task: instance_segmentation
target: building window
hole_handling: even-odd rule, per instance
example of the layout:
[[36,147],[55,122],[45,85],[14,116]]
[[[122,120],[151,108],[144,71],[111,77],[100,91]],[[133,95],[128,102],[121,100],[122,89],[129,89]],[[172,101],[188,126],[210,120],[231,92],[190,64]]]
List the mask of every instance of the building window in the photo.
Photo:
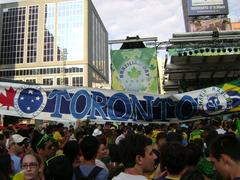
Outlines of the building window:
[[77,0],[79,1],[59,2],[57,8],[57,15],[58,19],[57,26],[58,31],[57,34],[57,60],[60,61],[67,60],[65,61],[72,60],[82,60],[83,58],[83,43],[84,38],[83,34],[84,28],[83,26],[84,22],[84,17],[83,13],[84,9],[84,0]]
[[43,78],[43,84],[46,85],[53,85],[53,78]]
[[68,86],[69,85],[69,81],[68,77],[64,77],[64,81],[63,82],[63,78],[57,78],[57,85],[64,85]]
[[72,77],[72,86],[83,86],[83,77]]
[[26,82],[34,84],[36,84],[36,79],[26,79]]
[[45,5],[45,17],[44,34],[44,52],[43,61],[46,62],[53,61],[54,59],[54,41],[55,21],[55,5],[54,3],[50,3]]
[[[62,72],[60,68],[59,67],[57,68],[50,68],[32,69],[28,69],[12,70],[0,71],[0,77],[3,76],[23,76],[21,75],[27,76],[47,74],[61,74]],[[83,68],[79,67],[66,67],[64,68],[64,72],[65,74],[72,73],[77,74],[83,72]],[[67,84],[69,83],[64,83]]]
[[21,7],[17,8],[9,8],[3,9],[2,28],[1,48],[0,53],[0,64],[18,64],[23,63],[24,49],[24,42],[25,22],[26,8],[24,7]]
[[29,12],[28,29],[28,37],[27,54],[27,63],[31,63],[36,62],[37,54],[37,37],[38,19],[38,6],[30,6],[29,8]]

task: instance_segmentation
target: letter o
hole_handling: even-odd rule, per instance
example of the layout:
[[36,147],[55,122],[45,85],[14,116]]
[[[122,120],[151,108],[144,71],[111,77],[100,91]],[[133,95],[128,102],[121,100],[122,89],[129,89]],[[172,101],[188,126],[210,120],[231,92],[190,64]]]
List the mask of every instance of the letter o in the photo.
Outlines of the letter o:
[[[108,103],[108,114],[111,120],[120,120],[127,121],[131,116],[132,112],[132,108],[131,103],[129,99],[125,94],[121,93],[117,93],[115,94],[109,98]],[[125,113],[120,117],[116,116],[114,108],[114,106],[117,101],[122,101],[124,105],[125,111]]]
[[[92,101],[91,97],[86,90],[81,90],[77,92],[73,95],[70,105],[70,111],[73,117],[77,119],[80,119],[86,116],[88,113],[91,107]],[[84,96],[84,97],[86,100],[85,106],[83,110],[81,111],[83,112],[77,112],[76,109],[77,105],[77,101],[80,96]]]

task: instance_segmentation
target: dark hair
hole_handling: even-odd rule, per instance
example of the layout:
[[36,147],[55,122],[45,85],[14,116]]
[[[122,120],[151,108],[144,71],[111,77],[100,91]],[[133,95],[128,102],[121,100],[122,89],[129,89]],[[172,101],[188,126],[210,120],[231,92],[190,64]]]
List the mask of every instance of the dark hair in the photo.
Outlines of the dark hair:
[[205,139],[206,146],[205,151],[205,156],[207,156],[208,158],[209,154],[210,145],[215,138],[219,136],[216,130],[210,130],[207,135]]
[[189,166],[196,166],[199,161],[201,157],[203,157],[204,153],[203,155],[203,143],[201,139],[196,139],[190,142],[189,143],[186,147],[187,164]]
[[152,125],[148,125],[146,126],[145,127],[145,133],[148,134],[152,133],[153,129]]
[[168,133],[166,138],[167,142],[177,142],[181,143],[183,139],[182,135],[178,133],[174,132],[170,132]]
[[62,179],[71,180],[73,175],[73,169],[72,165],[67,157],[63,155],[57,155],[53,157],[52,157],[45,162],[44,172],[45,178],[47,180],[57,180]]
[[0,152],[0,173],[2,177],[3,175],[5,179],[9,179],[9,175],[12,173],[11,166],[11,159],[10,155],[6,152],[2,152],[1,154]]
[[80,152],[80,148],[78,143],[76,142],[78,141],[68,141],[65,145],[63,149],[63,153],[67,156],[71,163],[73,163],[77,156],[77,154],[78,156]]
[[88,160],[92,160],[96,155],[100,145],[97,139],[95,138],[97,137],[91,136],[87,136],[84,138],[83,139],[80,144],[80,149],[82,154],[84,158],[84,159]]
[[37,154],[37,149],[44,149],[45,146],[48,141],[52,139],[46,134],[36,133],[32,139],[31,144],[31,146],[35,153],[36,152]]
[[33,150],[33,151],[37,153],[37,147],[36,147],[38,143],[43,136],[44,135],[38,132],[39,131],[34,130],[33,135],[31,142],[31,146]]
[[121,162],[121,160],[119,156],[118,147],[118,145],[114,144],[109,147],[109,152],[111,159],[112,162]]
[[145,156],[145,147],[152,144],[152,140],[151,139],[139,134],[132,134],[125,138],[120,141],[119,146],[119,153],[121,160],[122,163],[124,164],[125,168],[130,168],[134,166],[135,164],[135,159],[137,155],[139,155],[143,157]]
[[210,153],[215,159],[219,160],[222,154],[226,154],[227,155],[233,160],[237,162],[240,161],[240,153],[239,155],[240,149],[240,142],[238,138],[237,140],[237,137],[233,135],[225,134],[227,135],[222,135],[215,139],[212,143],[210,147]]
[[102,144],[106,146],[107,144],[107,140],[105,136],[103,135],[100,135],[96,136],[96,137],[100,145]]
[[159,132],[156,137],[156,142],[157,142],[161,139],[166,139],[167,137],[166,133],[164,132]]
[[[162,168],[167,168],[167,169],[170,174],[177,175],[185,168],[186,164],[186,155],[185,151],[186,149],[184,146],[177,142],[167,142],[167,143],[163,145],[160,154],[160,163]],[[163,169],[161,170],[166,170],[164,169]]]
[[197,169],[191,169],[187,171],[181,176],[180,180],[204,180],[204,177],[202,173]]
[[55,126],[58,128],[63,128],[64,126],[64,124],[63,123],[59,123]]

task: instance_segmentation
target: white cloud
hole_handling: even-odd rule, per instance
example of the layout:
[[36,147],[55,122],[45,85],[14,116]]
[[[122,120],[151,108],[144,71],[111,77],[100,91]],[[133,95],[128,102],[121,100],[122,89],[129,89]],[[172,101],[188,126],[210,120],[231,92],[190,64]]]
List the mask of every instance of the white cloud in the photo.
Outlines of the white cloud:
[[[102,20],[106,27],[109,34],[109,40],[120,39],[124,39],[128,36],[134,36],[138,35],[141,37],[152,37],[157,36],[159,41],[163,41],[167,40],[172,37],[173,33],[185,32],[185,28],[184,21],[183,17],[181,0],[92,0]],[[240,17],[240,11],[239,0],[228,0],[229,6],[230,17]]]
[[171,0],[173,1],[165,0],[113,0],[104,0],[104,2],[101,0],[93,0],[93,2],[108,31],[109,35],[109,39],[123,39],[127,36],[134,36],[138,35],[141,37],[158,37],[160,41],[167,40],[172,36],[172,32],[185,32],[183,19],[181,1],[179,0]]

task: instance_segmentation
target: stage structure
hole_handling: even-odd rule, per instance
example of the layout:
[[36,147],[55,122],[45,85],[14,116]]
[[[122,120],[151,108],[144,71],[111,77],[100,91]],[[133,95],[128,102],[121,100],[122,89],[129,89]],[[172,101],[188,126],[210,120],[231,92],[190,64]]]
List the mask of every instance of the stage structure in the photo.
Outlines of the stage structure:
[[172,38],[169,41],[170,45],[167,49],[170,57],[166,59],[165,66],[165,74],[168,78],[164,83],[164,89],[166,93],[186,92],[207,87],[224,83],[233,80],[239,79],[240,75],[240,31],[206,31],[204,32],[197,32],[177,34],[173,34]]

